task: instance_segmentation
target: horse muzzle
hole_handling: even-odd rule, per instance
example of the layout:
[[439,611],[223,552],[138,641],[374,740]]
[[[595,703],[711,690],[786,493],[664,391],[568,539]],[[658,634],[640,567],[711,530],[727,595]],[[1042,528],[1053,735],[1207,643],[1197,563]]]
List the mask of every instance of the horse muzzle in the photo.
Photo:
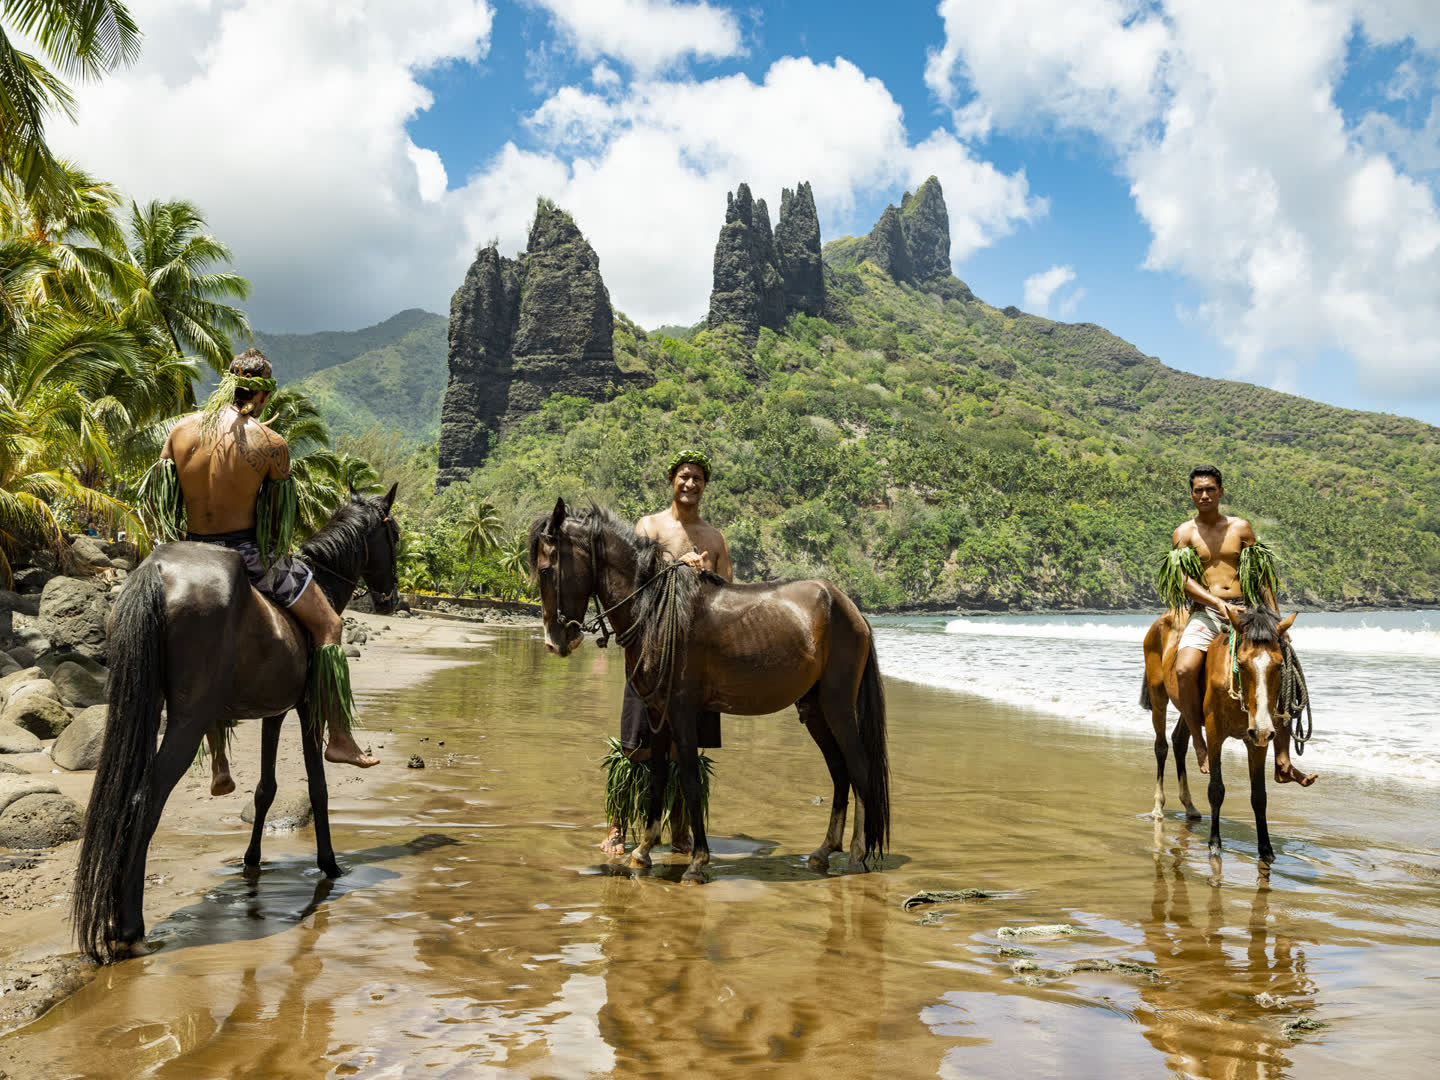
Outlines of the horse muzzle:
[[1273,727],[1260,728],[1252,726],[1246,731],[1246,740],[1253,745],[1260,748],[1267,747],[1276,733]]
[[390,615],[398,608],[399,598],[398,587],[383,596],[376,596],[373,601],[375,612],[381,615]]

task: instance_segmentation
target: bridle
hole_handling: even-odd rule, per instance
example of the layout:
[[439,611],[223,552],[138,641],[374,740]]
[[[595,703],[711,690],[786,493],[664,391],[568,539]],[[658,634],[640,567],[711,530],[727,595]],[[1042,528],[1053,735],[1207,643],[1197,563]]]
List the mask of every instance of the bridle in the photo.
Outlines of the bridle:
[[[567,617],[561,625],[567,642],[572,626],[579,635],[594,634],[597,648],[607,648],[611,637],[615,638],[623,649],[633,643],[640,635],[642,625],[636,620],[623,633],[613,630],[606,618],[649,587],[687,564],[675,562],[655,574],[625,597],[608,607],[603,607],[598,593],[599,573],[594,532],[587,529],[588,554],[594,580],[586,600],[586,608],[592,600],[597,614],[586,623]],[[562,562],[559,557],[557,537],[547,530],[543,535],[557,549],[554,571],[557,614],[564,614],[559,611],[562,594]]]
[[[350,601],[358,600],[372,591],[367,581],[362,584],[365,569],[368,565],[370,546],[368,530],[362,540],[363,552],[359,570],[355,576],[347,577],[313,556],[304,556],[305,560],[314,572],[322,573],[345,586],[350,595]],[[381,524],[388,528],[392,522],[391,515],[387,513],[382,516]],[[396,590],[398,594],[398,578],[397,576]]]

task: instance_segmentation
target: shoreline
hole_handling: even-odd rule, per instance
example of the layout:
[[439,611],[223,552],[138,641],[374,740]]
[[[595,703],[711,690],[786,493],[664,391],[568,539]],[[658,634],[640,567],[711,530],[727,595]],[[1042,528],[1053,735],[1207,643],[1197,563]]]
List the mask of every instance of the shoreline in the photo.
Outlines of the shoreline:
[[[0,851],[0,1022],[0,1036],[26,1025],[85,984],[103,969],[75,952],[68,925],[70,886],[80,843],[79,839],[50,849]],[[147,927],[154,927],[208,886],[219,863],[240,858],[252,827],[241,820],[259,776],[259,721],[246,719],[239,724],[229,752],[237,789],[227,796],[210,796],[208,768],[188,770],[169,798],[147,860],[145,902]],[[486,640],[484,622],[453,617],[381,615],[346,612],[369,635],[360,660],[352,662],[352,687],[364,710],[365,695],[416,686],[438,671],[466,662],[436,653]],[[388,783],[407,764],[398,747],[385,745],[392,733],[363,727],[356,732],[361,745],[371,743],[382,762],[368,771],[331,765],[326,774],[331,797]],[[95,771],[68,772],[52,764],[48,745],[42,752],[3,756],[30,776],[51,782],[82,806],[87,806]],[[292,718],[283,728],[276,770],[278,786],[276,811],[285,795],[306,790],[298,729]],[[313,853],[313,835],[302,829],[266,832],[265,852]]]
[[[1158,617],[1163,612],[1152,606],[1103,608],[1082,607],[978,609],[958,608],[944,605],[933,607],[914,607],[862,610],[867,617],[937,617],[1068,616],[1090,616],[1113,615]],[[1440,600],[1409,601],[1387,605],[1282,605],[1285,611],[1294,611],[1301,614],[1333,614],[1407,612],[1433,610],[1440,610]]]

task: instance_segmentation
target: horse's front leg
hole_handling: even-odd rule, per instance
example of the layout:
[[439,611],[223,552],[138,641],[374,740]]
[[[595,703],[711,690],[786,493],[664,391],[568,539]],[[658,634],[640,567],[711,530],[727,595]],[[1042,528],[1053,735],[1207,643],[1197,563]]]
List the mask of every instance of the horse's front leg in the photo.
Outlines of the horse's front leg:
[[1225,794],[1221,765],[1221,750],[1224,737],[1213,723],[1206,723],[1209,727],[1207,752],[1209,769],[1209,780],[1208,791],[1211,819],[1209,838],[1209,853],[1212,858],[1219,858],[1221,854],[1220,819],[1220,810],[1224,800]]
[[688,884],[703,883],[706,879],[705,869],[710,861],[704,816],[704,803],[699,772],[699,755],[695,720],[692,715],[688,723],[680,723],[677,744],[680,785],[692,838],[691,861],[682,877],[682,882]]
[[265,821],[277,790],[275,771],[280,734],[285,714],[275,716],[265,717],[262,723],[261,762],[261,775],[254,792],[254,817],[251,840],[244,857],[244,865],[255,868],[260,863],[262,839]]
[[310,800],[314,817],[317,849],[317,866],[327,877],[336,878],[343,874],[334,854],[328,818],[328,789],[326,780],[320,726],[313,720],[308,702],[301,701],[296,708],[302,735],[302,746]]
[[1247,744],[1248,760],[1251,784],[1251,801],[1254,814],[1258,840],[1258,854],[1260,862],[1268,866],[1274,859],[1274,853],[1268,833],[1267,808],[1268,799],[1265,781],[1265,770],[1268,747]]
[[668,778],[669,758],[669,728],[658,734],[652,733],[651,738],[652,751],[648,761],[650,782],[650,787],[646,823],[638,844],[632,851],[629,864],[635,869],[648,869],[652,863],[650,852],[659,841],[661,835],[665,793]]

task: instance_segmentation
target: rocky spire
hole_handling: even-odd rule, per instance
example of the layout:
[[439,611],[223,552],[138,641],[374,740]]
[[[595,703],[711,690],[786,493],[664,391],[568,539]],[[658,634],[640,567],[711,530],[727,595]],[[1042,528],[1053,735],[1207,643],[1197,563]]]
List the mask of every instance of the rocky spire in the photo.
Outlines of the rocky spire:
[[906,241],[914,281],[923,281],[950,275],[950,243],[948,214],[939,180],[931,175],[912,196],[907,192],[902,200],[899,215]]
[[912,268],[906,240],[899,213],[893,204],[887,206],[877,223],[862,243],[859,252],[859,260],[870,261],[896,281],[910,281],[912,277]]
[[774,239],[777,261],[783,284],[786,314],[800,312],[813,316],[822,316],[825,305],[825,288],[819,225],[810,183],[802,180],[795,190],[783,189],[779,217]]
[[437,489],[462,478],[485,459],[493,439],[512,423],[539,408],[552,393],[560,392],[599,401],[610,397],[616,387],[646,377],[619,371],[612,356],[613,313],[596,254],[568,213],[541,198],[525,252],[516,260],[502,258],[494,245],[481,249],[452,300],[449,339],[450,377],[442,404]]
[[741,183],[735,192],[728,194],[726,218],[716,245],[713,266],[713,284],[708,322],[713,327],[728,324],[738,325],[752,338],[762,326],[778,329],[784,325],[786,315],[784,283],[777,264],[774,239],[764,199],[754,200],[747,184]]

